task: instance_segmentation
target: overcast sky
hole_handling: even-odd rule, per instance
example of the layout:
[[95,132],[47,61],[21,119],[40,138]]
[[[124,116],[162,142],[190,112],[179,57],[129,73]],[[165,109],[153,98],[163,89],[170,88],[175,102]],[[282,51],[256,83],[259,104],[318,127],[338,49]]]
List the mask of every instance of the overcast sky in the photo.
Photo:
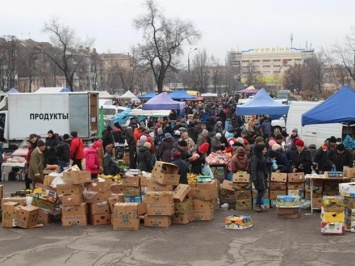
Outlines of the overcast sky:
[[[290,47],[290,34],[293,33],[293,46],[297,48],[305,48],[307,43],[317,50],[322,47],[328,47],[338,41],[342,41],[347,33],[351,33],[351,26],[355,26],[355,1],[351,0],[216,0],[156,0],[167,17],[184,19],[192,21],[197,29],[202,33],[202,39],[192,48],[205,49],[209,55],[213,55],[223,61],[228,50],[245,50],[253,48],[282,47]],[[41,31],[45,22],[49,22],[51,18],[56,17],[63,23],[74,29],[79,37],[84,40],[88,36],[95,39],[94,45],[99,53],[110,52],[128,53],[131,46],[138,43],[141,39],[141,34],[134,29],[132,20],[146,11],[143,5],[144,0],[19,0],[5,0],[1,2],[0,21],[0,36],[7,35],[14,35],[18,38],[23,39],[30,37],[37,41],[49,41],[48,36]],[[185,51],[187,53],[192,46],[186,46]]]

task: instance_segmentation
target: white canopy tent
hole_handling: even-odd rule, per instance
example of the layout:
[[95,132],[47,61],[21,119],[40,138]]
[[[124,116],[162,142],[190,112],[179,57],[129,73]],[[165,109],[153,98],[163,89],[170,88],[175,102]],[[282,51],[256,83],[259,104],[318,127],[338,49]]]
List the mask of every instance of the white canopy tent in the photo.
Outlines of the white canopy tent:
[[130,99],[137,98],[137,99],[139,98],[135,95],[129,90],[127,91],[122,95],[117,97],[120,99]]

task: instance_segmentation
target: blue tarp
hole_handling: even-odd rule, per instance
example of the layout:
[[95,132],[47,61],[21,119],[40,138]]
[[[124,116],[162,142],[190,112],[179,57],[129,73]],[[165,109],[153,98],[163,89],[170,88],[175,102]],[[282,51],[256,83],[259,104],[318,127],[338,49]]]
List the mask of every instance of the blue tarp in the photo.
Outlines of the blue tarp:
[[263,88],[259,90],[259,91],[254,97],[244,104],[242,105],[237,105],[236,115],[268,115],[276,117],[278,116],[279,117],[288,113],[289,107],[288,105],[285,105],[277,102],[272,99],[265,90]]
[[70,92],[72,91],[68,88],[63,88],[59,91],[62,92]]
[[342,123],[347,124],[355,124],[355,93],[352,88],[345,86],[321,103],[310,110],[302,114],[302,126],[314,124]]
[[147,94],[140,96],[138,96],[138,98],[143,99],[150,99],[156,96],[155,92],[153,91],[148,92]]
[[180,109],[184,108],[186,104],[175,101],[169,96],[167,92],[163,92],[149,100],[145,103],[143,104],[142,109],[145,110],[167,110]]
[[184,90],[176,90],[169,94],[169,95],[172,99],[177,100],[193,99],[197,98],[196,97],[189,94]]

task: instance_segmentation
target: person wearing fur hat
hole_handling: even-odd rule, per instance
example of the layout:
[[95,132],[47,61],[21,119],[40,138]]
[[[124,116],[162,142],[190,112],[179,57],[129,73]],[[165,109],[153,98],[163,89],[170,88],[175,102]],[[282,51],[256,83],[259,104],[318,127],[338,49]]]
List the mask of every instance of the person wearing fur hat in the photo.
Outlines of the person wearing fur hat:
[[343,166],[353,167],[353,157],[351,152],[345,148],[344,144],[340,143],[342,144],[337,145],[336,149],[332,149],[329,153],[328,160],[330,161],[331,167],[336,169],[336,171],[343,171]]
[[159,152],[159,157],[161,160],[162,161],[167,162],[171,162],[172,156],[171,157],[171,152],[173,148],[174,141],[172,135],[169,133],[165,133],[165,136],[162,141]]
[[250,164],[250,176],[256,190],[258,191],[254,208],[256,212],[261,212],[266,210],[262,207],[264,194],[267,188],[267,184],[268,170],[267,162],[265,156],[267,152],[267,147],[263,144],[257,144],[254,148],[254,153],[251,159]]
[[292,161],[291,160],[292,168],[292,172],[302,172],[306,174],[311,174],[312,170],[312,164],[313,164],[310,152],[305,146],[304,141],[300,139],[296,139],[295,143],[297,151],[294,155]]
[[209,149],[209,143],[207,142],[203,142],[192,155],[189,159],[189,160],[191,164],[191,172],[195,174],[202,174],[202,166],[205,162],[205,159],[207,155],[207,153]]
[[52,130],[49,130],[48,133],[47,137],[45,140],[46,148],[43,153],[45,159],[45,163],[47,164],[54,165],[58,163],[57,160],[56,154],[55,153],[55,149],[59,143],[60,142],[56,135],[54,134]]
[[153,168],[152,161],[152,155],[150,150],[151,148],[151,144],[148,142],[146,142],[139,148],[138,153],[138,168],[142,171],[151,172]]
[[242,147],[238,147],[230,162],[230,168],[229,170],[233,173],[237,173],[235,172],[242,171],[249,172],[249,161],[247,157],[245,149]]
[[184,140],[187,144],[187,150],[186,150],[190,156],[196,149],[196,145],[192,138],[189,137],[187,132],[183,132],[181,135],[181,139],[179,140]]

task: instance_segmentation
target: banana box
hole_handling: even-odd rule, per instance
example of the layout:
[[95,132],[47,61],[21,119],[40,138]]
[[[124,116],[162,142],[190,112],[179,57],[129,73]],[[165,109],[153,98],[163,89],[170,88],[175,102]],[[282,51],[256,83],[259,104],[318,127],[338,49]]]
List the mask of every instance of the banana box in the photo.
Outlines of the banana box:
[[333,223],[340,222],[344,222],[345,220],[345,213],[344,211],[340,211],[334,212],[335,211],[330,212],[328,211],[324,211],[324,207],[322,207],[321,210],[321,218],[323,222]]
[[279,208],[290,208],[294,207],[295,208],[300,208],[301,203],[300,199],[301,200],[300,196],[296,195],[293,196],[289,195],[278,195],[276,198],[276,206]]
[[344,211],[344,206],[345,208],[344,202],[344,198],[341,196],[323,196],[323,200],[322,201],[324,209],[324,211]]
[[349,220],[350,219],[345,219],[344,223],[345,225],[345,230],[351,232],[355,232],[355,221]]
[[246,229],[252,227],[252,220],[250,216],[246,215],[232,215],[234,216],[229,216],[225,217],[225,229],[230,229],[241,230]]
[[295,189],[291,190],[289,189],[287,193],[288,195],[293,196],[301,196],[299,197],[304,198],[305,193],[303,192],[305,192],[304,189]]
[[345,208],[345,218],[346,220],[355,221],[355,209]]
[[321,222],[321,233],[325,235],[344,235],[345,233],[345,228],[344,223],[340,222],[336,222],[332,223],[328,222]]
[[342,196],[347,197],[355,197],[355,182],[351,182],[353,183],[340,183],[339,186],[339,191]]

